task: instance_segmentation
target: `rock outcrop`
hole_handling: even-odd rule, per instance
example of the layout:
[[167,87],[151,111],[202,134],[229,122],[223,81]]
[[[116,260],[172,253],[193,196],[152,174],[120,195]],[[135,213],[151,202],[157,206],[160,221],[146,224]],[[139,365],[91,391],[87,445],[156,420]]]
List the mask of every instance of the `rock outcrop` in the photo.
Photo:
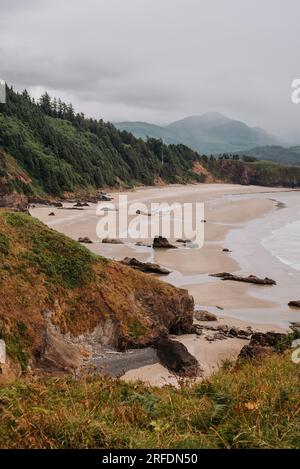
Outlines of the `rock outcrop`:
[[263,279],[258,277],[254,275],[250,275],[246,277],[236,275],[226,272],[221,272],[223,273],[210,274],[210,276],[215,277],[221,278],[223,280],[228,280],[242,282],[251,283],[261,285],[276,285],[276,281],[267,277]]
[[123,241],[117,238],[111,238],[107,237],[107,238],[102,239],[102,243],[107,244],[124,244]]
[[296,300],[297,301],[290,301],[288,304],[288,306],[296,308],[300,308],[300,301]]
[[153,248],[160,249],[176,249],[178,248],[170,243],[169,242],[167,238],[160,236],[156,236],[153,240]]
[[[1,335],[7,345],[8,358],[19,365],[24,370],[37,368],[68,370],[75,369],[82,359],[84,344],[96,341],[99,347],[103,346],[121,351],[134,348],[154,347],[161,336],[167,336],[170,332],[179,334],[191,332],[193,323],[194,302],[187,290],[181,289],[161,281],[157,277],[148,275],[115,261],[96,256],[77,242],[49,228],[42,223],[23,213],[0,210],[0,232],[2,249],[0,249],[0,287]],[[43,311],[49,311],[54,329],[49,328],[49,323]],[[17,255],[26,251],[26,257]],[[14,294],[18,290],[18,297]],[[73,347],[78,343],[79,347]]]
[[79,237],[78,240],[79,243],[90,244],[92,244],[93,243],[91,239],[88,237]]
[[158,342],[157,349],[157,354],[162,365],[169,369],[171,371],[183,377],[195,377],[199,376],[201,370],[198,362],[196,358],[188,352],[187,348],[181,343],[177,341],[167,338],[163,338]]
[[137,258],[132,258],[126,257],[120,262],[123,264],[145,273],[153,273],[162,275],[166,275],[170,274],[170,271],[165,268],[162,267],[158,264],[147,262],[142,262],[136,259]]
[[266,355],[269,355],[275,352],[279,352],[284,350],[290,346],[289,339],[288,335],[286,334],[271,332],[264,333],[260,332],[255,332],[251,337],[249,344],[245,345],[242,349],[239,355],[239,359],[250,359],[262,357]]
[[197,310],[199,311],[195,311],[194,316],[196,320],[201,321],[217,321],[217,316],[214,314],[204,310]]
[[0,195],[0,208],[5,208],[16,211],[28,213],[28,200],[26,196],[16,193],[12,193],[8,194]]

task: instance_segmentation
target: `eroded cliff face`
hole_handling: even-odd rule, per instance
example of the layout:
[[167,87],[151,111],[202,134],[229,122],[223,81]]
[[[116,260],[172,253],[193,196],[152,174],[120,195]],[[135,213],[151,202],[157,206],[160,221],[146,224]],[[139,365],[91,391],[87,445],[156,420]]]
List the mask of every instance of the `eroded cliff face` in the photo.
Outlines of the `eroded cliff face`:
[[143,347],[156,344],[159,338],[169,333],[180,333],[189,332],[192,327],[194,303],[186,290],[176,288],[146,274],[141,273],[120,264],[94,255],[84,247],[70,239],[48,228],[37,220],[25,214],[0,210],[0,338],[5,339],[8,359],[19,364],[24,372],[30,367],[53,371],[68,371],[77,369],[90,352],[93,343],[122,350],[129,348]]

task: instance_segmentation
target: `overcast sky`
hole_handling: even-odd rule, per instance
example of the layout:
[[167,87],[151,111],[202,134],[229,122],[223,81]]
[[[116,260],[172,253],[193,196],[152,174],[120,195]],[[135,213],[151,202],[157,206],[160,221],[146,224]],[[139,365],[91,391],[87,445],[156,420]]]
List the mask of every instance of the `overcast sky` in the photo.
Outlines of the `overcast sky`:
[[73,102],[77,111],[84,111],[87,115],[112,121],[141,120],[162,124],[190,115],[196,115],[209,111],[218,111],[254,126],[261,126],[276,134],[300,140],[300,106],[291,102],[291,84],[294,78],[300,78],[300,37],[299,30],[300,0],[50,0],[0,0],[0,76],[17,89],[27,89],[37,96],[46,89],[52,94]]

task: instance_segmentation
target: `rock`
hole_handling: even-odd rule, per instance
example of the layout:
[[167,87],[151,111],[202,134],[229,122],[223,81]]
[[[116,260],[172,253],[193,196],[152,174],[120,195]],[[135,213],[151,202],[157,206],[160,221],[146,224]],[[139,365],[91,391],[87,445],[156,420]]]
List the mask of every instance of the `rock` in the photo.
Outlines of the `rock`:
[[233,252],[227,248],[225,248],[221,250],[223,251],[221,252],[227,252],[225,253]]
[[63,203],[61,202],[53,202],[49,204],[55,206],[53,207],[61,208],[63,207]]
[[89,237],[80,237],[79,239],[78,237],[78,242],[87,244],[91,244],[93,243],[90,239]]
[[74,205],[74,207],[89,207],[89,204],[85,202],[81,203],[83,202],[77,201]]
[[102,243],[107,244],[124,244],[120,239],[116,238],[111,238],[107,237],[107,238],[102,239]]
[[156,236],[153,241],[153,248],[168,249],[177,249],[177,247],[169,243],[168,239],[164,237],[160,236]]
[[197,311],[195,311],[194,316],[196,320],[201,321],[217,321],[217,316],[214,314],[207,311],[201,310]]
[[256,332],[251,336],[251,340],[250,342],[251,344],[255,344],[263,346],[268,346],[277,347],[281,345],[287,338],[287,334],[282,333],[270,332],[264,333],[260,332]]
[[97,193],[96,199],[97,197],[97,201],[109,201],[113,200],[113,197],[106,195],[108,194],[103,193],[99,193],[98,195]]
[[300,308],[300,301],[290,301],[288,304],[288,306],[296,308]]
[[275,352],[279,352],[286,349],[290,346],[289,341],[288,335],[280,333],[272,332],[263,333],[261,332],[257,332],[252,335],[249,344],[244,346],[241,351],[238,358],[241,359],[248,359],[259,358],[266,355],[269,355]]
[[55,216],[55,213],[54,212],[50,212],[48,216]]
[[292,330],[296,332],[300,332],[300,322],[292,322],[290,327],[291,327]]
[[272,355],[273,351],[272,347],[266,347],[260,346],[256,344],[252,344],[252,345],[248,344],[243,347],[239,354],[238,359],[250,360],[252,359],[261,358],[264,356]]
[[262,279],[254,275],[250,275],[247,277],[240,276],[225,272],[221,272],[223,273],[211,274],[209,275],[213,277],[218,277],[222,279],[223,280],[230,280],[235,281],[244,282],[262,285],[276,285],[276,281],[273,280],[267,277],[263,279]]
[[147,244],[141,241],[139,241],[135,243],[136,246],[145,247],[152,247],[152,246],[151,244]]
[[188,244],[186,243],[191,243],[192,241],[188,239],[177,239],[176,242],[179,243]]
[[0,208],[7,208],[14,211],[29,213],[28,210],[28,201],[27,197],[21,194],[13,193],[9,193],[11,194],[0,195]]
[[134,258],[125,257],[121,262],[123,264],[146,273],[154,273],[163,275],[167,275],[170,274],[170,271],[162,267],[157,264],[148,262],[142,262]]
[[199,364],[195,357],[189,353],[186,347],[181,343],[177,341],[172,340],[168,338],[163,338],[158,342],[157,349],[157,354],[159,359],[163,366],[167,368],[171,371],[181,376],[186,377],[194,377],[199,376],[200,372]]
[[191,329],[191,333],[193,333],[199,336],[203,334],[203,331],[202,326],[201,326],[197,324],[193,324]]
[[149,216],[150,218],[151,214],[152,213],[147,213],[143,212],[140,210],[136,210],[136,214],[141,215]]
[[228,332],[228,335],[231,337],[238,337],[239,333],[239,332],[238,328],[234,327],[231,327]]

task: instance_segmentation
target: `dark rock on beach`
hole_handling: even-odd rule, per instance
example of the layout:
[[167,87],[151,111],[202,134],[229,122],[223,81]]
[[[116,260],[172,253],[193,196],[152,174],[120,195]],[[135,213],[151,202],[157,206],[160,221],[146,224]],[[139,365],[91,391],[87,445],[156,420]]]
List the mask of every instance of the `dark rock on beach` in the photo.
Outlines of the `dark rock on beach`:
[[197,311],[195,311],[194,316],[196,320],[201,321],[217,321],[217,316],[214,314],[207,311],[201,310]]
[[89,207],[89,204],[86,202],[81,202],[79,201],[75,203],[74,207]]
[[55,213],[54,212],[50,212],[48,216],[55,216]]
[[177,247],[169,243],[168,239],[164,237],[160,236],[156,236],[153,241],[153,248],[168,249],[177,249]]
[[116,238],[111,238],[107,237],[107,238],[102,239],[102,243],[107,244],[124,244],[120,239]]
[[163,366],[167,368],[171,371],[183,377],[194,377],[199,376],[201,370],[200,369],[199,364],[196,358],[188,352],[187,348],[181,343],[177,341],[172,340],[168,338],[162,338],[157,345],[157,354],[159,359]]
[[251,283],[261,285],[276,285],[276,281],[267,277],[263,279],[258,277],[254,275],[250,275],[246,277],[240,276],[225,272],[221,272],[223,273],[211,274],[209,276],[221,278],[223,280],[228,280],[242,282]]
[[89,237],[80,237],[79,239],[78,237],[78,242],[88,244],[92,244],[92,242]]
[[273,353],[282,351],[290,347],[289,339],[287,334],[272,332],[263,333],[261,332],[257,332],[252,335],[249,344],[244,346],[241,351],[238,358],[241,359],[250,359],[262,357]]
[[296,300],[298,301],[290,301],[288,304],[288,306],[296,308],[300,308],[300,301]]
[[166,275],[170,274],[170,271],[165,268],[162,267],[157,264],[148,262],[142,262],[134,258],[125,257],[121,262],[123,264],[146,273],[153,273],[157,274]]

